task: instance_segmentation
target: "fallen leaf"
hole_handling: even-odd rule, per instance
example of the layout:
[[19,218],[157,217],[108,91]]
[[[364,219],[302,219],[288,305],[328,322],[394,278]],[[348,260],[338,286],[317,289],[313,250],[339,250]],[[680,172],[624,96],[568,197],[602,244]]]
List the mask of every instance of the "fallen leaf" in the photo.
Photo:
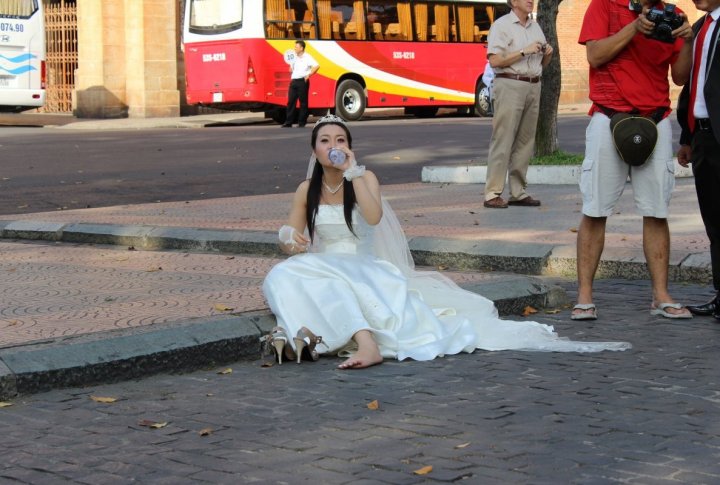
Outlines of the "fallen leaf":
[[134,251],[136,250],[134,246],[129,246],[128,249],[130,251]]
[[117,398],[112,397],[108,397],[96,396],[90,395],[90,399],[96,402],[103,403],[113,403],[117,401]]
[[226,311],[230,311],[234,310],[234,308],[226,306],[226,305],[219,303],[215,303],[214,305],[214,309],[217,311],[225,312]]
[[232,369],[233,368],[227,368],[223,370],[217,372],[217,374],[223,375],[227,374],[231,374],[233,372]]
[[444,265],[440,265],[436,268],[440,271],[448,270],[447,269],[448,267]]
[[455,446],[454,448],[457,449],[461,449],[466,447],[470,445],[471,443],[469,442],[465,442],[467,443],[460,444]]
[[161,271],[162,269],[162,268],[158,266],[159,267],[151,267],[147,269],[146,268],[146,272],[154,272]]
[[201,430],[200,430],[198,434],[201,436],[207,436],[213,433],[214,430],[213,429],[208,427]]
[[570,228],[569,231],[575,233],[579,232],[578,231],[578,229],[574,227],[572,228]]
[[274,366],[274,362],[272,361],[266,361],[262,363],[261,366],[262,367],[266,368]]
[[425,466],[413,472],[413,473],[417,475],[425,475],[429,473],[433,470],[433,467],[431,466]]
[[9,402],[4,402],[0,401],[0,408],[10,407],[14,404]]
[[398,156],[395,156],[394,155],[393,160],[399,160],[402,159]]
[[527,316],[538,312],[538,310],[530,306],[526,306],[523,311],[522,314],[523,316]]
[[151,428],[154,429],[160,429],[166,427],[168,424],[168,422],[156,422],[151,420],[145,419],[138,421],[138,425]]
[[229,256],[224,259],[226,260],[232,260],[236,258],[233,256]]
[[371,410],[375,410],[379,409],[379,404],[377,400],[374,400],[367,404],[367,408]]
[[13,320],[9,322],[8,326],[13,326],[19,324],[17,323],[21,323],[17,320]]

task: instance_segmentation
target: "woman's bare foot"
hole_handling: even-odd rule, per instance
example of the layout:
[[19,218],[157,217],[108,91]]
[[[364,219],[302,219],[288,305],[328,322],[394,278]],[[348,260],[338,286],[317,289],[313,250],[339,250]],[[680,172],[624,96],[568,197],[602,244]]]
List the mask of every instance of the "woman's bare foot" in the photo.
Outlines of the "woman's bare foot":
[[374,355],[367,356],[363,355],[362,356],[359,351],[338,366],[339,369],[354,369],[365,368],[382,363],[383,359],[379,352],[375,352]]
[[383,358],[379,351],[379,349],[370,331],[366,330],[361,330],[352,337],[358,345],[358,351],[337,367],[340,369],[355,369],[364,368],[383,363]]

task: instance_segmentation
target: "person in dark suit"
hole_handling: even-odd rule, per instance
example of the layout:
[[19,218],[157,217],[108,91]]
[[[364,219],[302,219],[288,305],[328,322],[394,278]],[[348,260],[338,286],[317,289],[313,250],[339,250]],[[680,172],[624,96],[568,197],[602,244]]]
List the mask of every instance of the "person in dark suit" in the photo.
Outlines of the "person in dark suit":
[[693,25],[694,36],[693,63],[690,82],[685,85],[678,101],[677,117],[682,129],[680,141],[681,146],[677,155],[678,161],[683,167],[692,164],[700,211],[710,242],[710,251],[713,283],[716,294],[712,300],[704,304],[687,306],[688,310],[695,315],[713,316],[720,321],[720,46],[718,39],[720,28],[720,0],[693,0],[697,8],[708,13]]

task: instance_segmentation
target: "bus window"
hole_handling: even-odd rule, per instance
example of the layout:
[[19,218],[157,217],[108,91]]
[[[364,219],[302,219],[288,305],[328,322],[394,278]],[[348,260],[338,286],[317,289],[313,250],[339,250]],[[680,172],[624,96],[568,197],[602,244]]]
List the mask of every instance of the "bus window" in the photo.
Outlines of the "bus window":
[[238,29],[242,26],[243,1],[229,2],[221,0],[191,0],[190,13],[189,31],[193,33],[202,34],[217,34],[232,31]]
[[[369,23],[372,27],[373,37],[374,40],[399,40],[402,33],[398,13],[398,3],[407,3],[388,0],[368,0],[368,19]],[[406,34],[410,34],[409,30]]]

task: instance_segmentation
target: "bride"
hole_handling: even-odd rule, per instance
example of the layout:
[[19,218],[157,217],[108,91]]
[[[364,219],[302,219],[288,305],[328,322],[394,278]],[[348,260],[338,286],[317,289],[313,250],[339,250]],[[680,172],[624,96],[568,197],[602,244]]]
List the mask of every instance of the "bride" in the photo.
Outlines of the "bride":
[[317,360],[320,351],[347,357],[340,365],[341,369],[362,368],[381,363],[386,358],[428,360],[448,354],[471,352],[476,349],[587,352],[629,349],[631,344],[623,342],[581,342],[559,337],[550,326],[535,322],[501,320],[491,300],[463,289],[437,272],[415,271],[405,237],[392,209],[381,197],[379,182],[372,172],[357,164],[352,148],[352,136],[343,119],[328,114],[316,123],[311,136],[312,153],[307,179],[300,184],[294,196],[288,222],[279,230],[280,248],[293,256],[273,267],[264,281],[263,292],[279,324],[265,339],[281,364],[283,358]]

